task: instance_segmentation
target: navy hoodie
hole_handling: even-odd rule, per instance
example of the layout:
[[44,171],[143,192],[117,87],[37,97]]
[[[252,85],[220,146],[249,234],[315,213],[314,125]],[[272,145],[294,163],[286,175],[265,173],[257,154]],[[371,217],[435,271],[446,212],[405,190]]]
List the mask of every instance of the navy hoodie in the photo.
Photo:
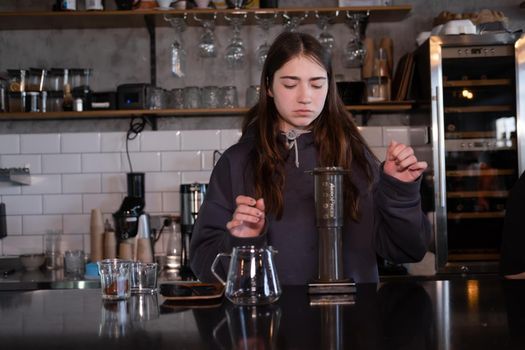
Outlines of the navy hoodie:
[[[266,216],[267,224],[263,234],[254,238],[241,238],[232,236],[226,228],[226,223],[230,221],[236,208],[235,198],[239,195],[253,195],[253,181],[250,155],[255,145],[254,133],[249,130],[238,143],[226,150],[213,170],[205,198],[193,231],[190,247],[191,269],[202,282],[216,282],[216,278],[212,275],[211,266],[216,255],[221,252],[230,253],[235,246],[250,245],[261,246],[270,245],[279,252],[274,257],[279,282],[284,285],[304,285],[315,280],[318,272],[318,233],[315,220],[314,187],[314,177],[306,172],[317,167],[317,154],[312,133],[303,134],[297,138],[299,169],[295,164],[295,150],[291,149],[285,164],[284,211],[280,221],[270,215]],[[389,261],[399,263],[420,261],[425,254],[430,240],[430,224],[421,209],[420,180],[407,184],[383,173],[381,165],[369,156],[373,169],[373,183],[369,185],[363,171],[355,165],[351,169],[352,180],[360,192],[360,217],[358,222],[346,220],[343,229],[343,274],[359,283],[378,282],[376,253]],[[228,259],[222,259],[217,272],[225,276],[228,270]]]

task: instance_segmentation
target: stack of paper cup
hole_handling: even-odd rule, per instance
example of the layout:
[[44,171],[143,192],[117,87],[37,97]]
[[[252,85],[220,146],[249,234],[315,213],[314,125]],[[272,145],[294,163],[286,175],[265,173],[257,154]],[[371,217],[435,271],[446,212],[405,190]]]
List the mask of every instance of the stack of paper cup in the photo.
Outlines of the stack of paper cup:
[[100,209],[96,208],[91,210],[90,233],[91,259],[91,261],[99,261],[103,259],[104,247],[103,249],[104,243],[103,239],[104,237],[104,224],[102,214]]

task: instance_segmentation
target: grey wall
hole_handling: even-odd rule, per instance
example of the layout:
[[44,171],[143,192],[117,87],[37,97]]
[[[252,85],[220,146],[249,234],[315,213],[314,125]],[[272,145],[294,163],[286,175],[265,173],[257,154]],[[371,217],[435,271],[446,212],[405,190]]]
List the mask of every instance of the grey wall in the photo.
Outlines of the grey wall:
[[[0,71],[12,68],[45,67],[89,67],[95,69],[91,87],[96,91],[114,90],[121,83],[149,82],[149,41],[146,27],[140,28],[0,31]],[[223,58],[203,59],[197,55],[196,46],[202,31],[200,27],[189,27],[183,34],[183,43],[188,53],[188,73],[185,79],[175,78],[170,71],[170,46],[176,36],[174,30],[168,27],[158,27],[157,32],[157,82],[159,86],[170,89],[187,85],[236,85],[239,90],[241,105],[244,100],[244,92],[247,86],[258,83],[260,70],[255,64],[249,64],[242,70],[227,69]],[[416,47],[415,40],[418,33],[432,29],[432,19],[443,10],[454,12],[473,12],[485,8],[503,11],[510,20],[511,30],[521,29],[524,23],[525,10],[519,9],[519,0],[438,1],[418,0],[392,1],[393,4],[412,4],[413,10],[404,20],[396,22],[369,23],[366,36],[376,38],[391,36],[394,40],[394,61],[398,60],[400,56]],[[66,131],[123,130],[128,127],[128,119],[113,120],[65,121],[0,121],[0,133],[46,132],[51,130]],[[197,129],[237,127],[240,117],[202,117],[192,118],[183,117],[179,118],[160,118],[158,127],[166,129]],[[336,38],[337,44],[334,54],[334,68],[343,80],[357,80],[361,77],[359,70],[343,68],[340,62],[341,50],[350,38],[350,31],[343,23],[332,26],[330,30]],[[0,11],[21,10],[49,10],[55,0],[40,1],[35,0],[3,0],[0,4]],[[244,26],[242,35],[251,57],[249,62],[253,62],[253,52],[265,39],[258,26]],[[280,7],[311,6],[337,6],[337,1],[331,0],[310,1],[290,0],[280,0]],[[232,30],[226,26],[218,26],[215,31],[220,53],[225,50]],[[393,124],[406,123],[406,116],[393,117],[381,115],[373,123]],[[304,25],[301,30],[317,35],[320,30],[314,25]],[[273,38],[282,30],[282,26],[274,26],[270,33]],[[114,8],[114,1],[106,0],[107,8]]]

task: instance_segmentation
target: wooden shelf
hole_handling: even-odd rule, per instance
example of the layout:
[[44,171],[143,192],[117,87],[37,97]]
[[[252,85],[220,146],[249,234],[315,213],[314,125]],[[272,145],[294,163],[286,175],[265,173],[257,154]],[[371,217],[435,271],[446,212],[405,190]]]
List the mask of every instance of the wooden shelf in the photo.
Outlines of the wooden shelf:
[[343,22],[347,12],[370,12],[369,21],[377,22],[390,21],[399,21],[405,18],[412,9],[412,5],[397,5],[393,6],[325,7],[321,8],[303,7],[267,9],[249,9],[235,10],[231,9],[221,10],[210,9],[186,10],[171,10],[165,11],[159,10],[107,11],[80,11],[62,12],[32,11],[0,12],[0,30],[47,29],[73,29],[96,28],[115,28],[144,27],[144,16],[153,17],[156,26],[169,26],[164,17],[165,15],[186,16],[188,25],[193,26],[199,26],[198,22],[194,20],[194,15],[201,17],[217,15],[216,24],[221,25],[229,24],[224,17],[230,15],[246,13],[247,18],[245,24],[255,24],[255,14],[277,14],[276,24],[282,23],[282,14],[297,15],[308,13],[308,17],[301,23],[315,23],[315,12],[322,13],[339,13],[334,22]]
[[514,109],[514,107],[510,105],[493,105],[489,106],[476,106],[454,107],[445,107],[444,110],[445,113],[474,113],[497,112],[512,112]]
[[445,173],[447,177],[461,177],[468,176],[466,177],[488,176],[497,176],[514,175],[515,171],[512,169],[467,169],[465,170],[456,170],[446,171]]
[[508,191],[455,191],[453,192],[447,192],[447,198],[467,198],[488,197],[495,197],[504,198],[508,197]]
[[[73,112],[48,112],[44,113],[36,112],[21,112],[9,113],[11,112],[0,113],[0,120],[42,120],[65,119],[84,119],[107,118],[127,118],[139,116],[160,117],[194,117],[198,116],[205,117],[230,116],[242,116],[249,110],[246,108],[222,108],[220,109],[170,109],[148,110],[113,110]],[[399,103],[401,102],[393,102],[390,103],[358,105],[346,106],[347,110],[357,112],[391,112],[408,111],[413,107],[410,102]]]
[[444,87],[465,87],[470,86],[468,87],[489,86],[510,86],[512,82],[510,79],[483,79],[479,80],[462,80],[444,81],[443,84]]
[[468,219],[485,219],[502,218],[506,215],[504,211],[498,211],[496,212],[459,212],[461,213],[453,212],[448,212],[447,217],[449,220]]

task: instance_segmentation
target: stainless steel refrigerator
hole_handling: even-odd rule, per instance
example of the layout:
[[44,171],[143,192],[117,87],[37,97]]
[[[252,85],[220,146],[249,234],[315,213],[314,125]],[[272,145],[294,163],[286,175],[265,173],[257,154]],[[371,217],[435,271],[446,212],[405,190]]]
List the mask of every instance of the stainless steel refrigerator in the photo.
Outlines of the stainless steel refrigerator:
[[434,216],[436,267],[438,272],[480,272],[497,271],[506,199],[511,188],[525,168],[525,128],[523,119],[525,115],[525,79],[524,75],[525,57],[525,39],[516,34],[506,33],[493,34],[432,36],[420,51],[427,55],[429,78],[432,140],[434,201]]

